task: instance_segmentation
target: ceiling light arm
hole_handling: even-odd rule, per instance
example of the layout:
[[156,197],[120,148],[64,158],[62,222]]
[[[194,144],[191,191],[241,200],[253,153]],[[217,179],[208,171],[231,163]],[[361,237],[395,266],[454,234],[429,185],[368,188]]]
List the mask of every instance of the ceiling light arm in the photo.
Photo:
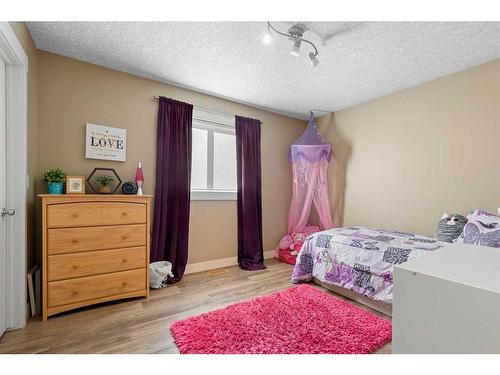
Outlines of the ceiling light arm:
[[278,30],[273,26],[272,25],[268,20],[267,22],[268,26],[268,30],[269,28],[271,29],[278,34],[284,36],[288,38],[291,36],[290,34],[281,32]]
[[301,37],[298,38],[301,39],[302,42],[305,42],[309,44],[313,47],[315,52],[315,56],[318,56],[319,54],[319,53],[315,45],[310,41]]
[[295,38],[307,43],[312,46],[315,52],[315,56],[317,56],[320,54],[319,53],[314,43],[298,35],[288,34],[290,33],[284,33],[278,30],[268,21],[267,20],[268,28],[269,29],[271,29],[278,34],[284,36],[288,38]]

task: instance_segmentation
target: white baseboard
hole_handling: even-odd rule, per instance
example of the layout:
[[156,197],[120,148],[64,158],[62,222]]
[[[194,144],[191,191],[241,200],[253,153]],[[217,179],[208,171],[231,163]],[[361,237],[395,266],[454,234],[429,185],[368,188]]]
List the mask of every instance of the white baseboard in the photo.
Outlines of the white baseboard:
[[[193,273],[202,272],[214,269],[232,266],[237,265],[237,257],[230,257],[228,258],[224,258],[210,261],[188,264],[186,267],[185,274],[189,274]],[[269,259],[274,257],[274,250],[269,251],[264,251],[264,259]]]

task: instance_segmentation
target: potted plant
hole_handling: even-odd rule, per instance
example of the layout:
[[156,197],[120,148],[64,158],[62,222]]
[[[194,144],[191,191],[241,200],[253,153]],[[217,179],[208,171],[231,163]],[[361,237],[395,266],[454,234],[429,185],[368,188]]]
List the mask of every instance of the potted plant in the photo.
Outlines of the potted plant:
[[112,185],[111,185],[114,180],[112,176],[101,175],[96,178],[96,180],[99,184],[98,189],[97,187],[98,193],[105,194],[110,194],[112,191]]
[[43,177],[44,181],[46,181],[48,185],[48,190],[49,194],[63,194],[63,184],[66,177],[66,173],[62,169],[58,168],[54,168],[46,171]]

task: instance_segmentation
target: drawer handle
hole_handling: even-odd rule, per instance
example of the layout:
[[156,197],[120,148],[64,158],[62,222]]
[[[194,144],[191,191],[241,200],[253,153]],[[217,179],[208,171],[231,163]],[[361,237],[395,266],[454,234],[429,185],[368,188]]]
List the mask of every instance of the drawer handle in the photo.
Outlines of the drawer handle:
[[122,287],[126,287],[128,283],[125,281],[122,282]]
[[122,214],[123,216],[127,216],[127,212],[123,212]]
[[72,266],[73,270],[79,269],[78,268],[78,266],[76,265],[74,265]]
[[128,261],[125,257],[123,260],[122,258],[122,263],[126,263]]
[[79,291],[78,290],[74,290],[72,293],[73,296],[75,296],[79,294]]
[[77,212],[73,213],[72,217],[73,216],[75,218],[77,218],[79,215],[79,213],[75,213]]
[[74,238],[73,240],[72,238],[72,242],[76,244],[77,243],[79,242],[79,239]]
[[123,241],[124,240],[128,238],[130,236],[126,234],[125,234],[123,235],[122,236]]

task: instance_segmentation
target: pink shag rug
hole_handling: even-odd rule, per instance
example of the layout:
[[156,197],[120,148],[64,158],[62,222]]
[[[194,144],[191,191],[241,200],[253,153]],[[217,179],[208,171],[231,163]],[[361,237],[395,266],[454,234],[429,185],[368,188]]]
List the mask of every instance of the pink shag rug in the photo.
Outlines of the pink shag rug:
[[228,306],[224,308],[175,322],[170,328],[177,346],[182,354],[303,354],[312,353],[357,354],[372,353],[391,340],[392,333],[391,322],[355,306],[309,285],[300,285],[266,296]]

